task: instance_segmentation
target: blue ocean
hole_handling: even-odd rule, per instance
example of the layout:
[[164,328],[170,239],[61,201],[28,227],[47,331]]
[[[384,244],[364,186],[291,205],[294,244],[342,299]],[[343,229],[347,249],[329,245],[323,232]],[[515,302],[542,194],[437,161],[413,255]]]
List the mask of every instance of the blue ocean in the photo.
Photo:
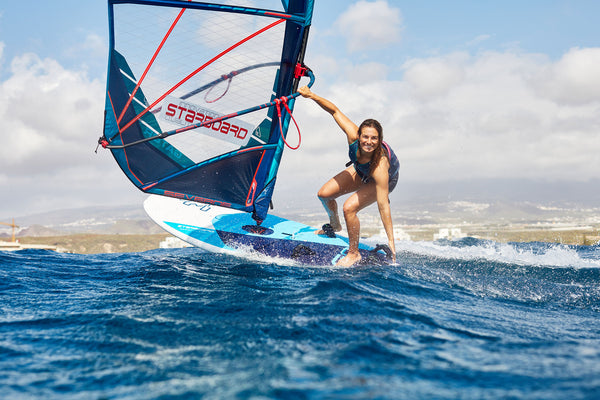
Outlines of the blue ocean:
[[0,399],[562,399],[600,399],[600,246],[569,246],[545,243],[505,244],[468,238],[451,242],[399,242],[397,265],[347,268],[311,267],[247,254],[243,257],[204,253],[197,249],[164,249],[140,253],[81,255],[38,251],[0,252]]

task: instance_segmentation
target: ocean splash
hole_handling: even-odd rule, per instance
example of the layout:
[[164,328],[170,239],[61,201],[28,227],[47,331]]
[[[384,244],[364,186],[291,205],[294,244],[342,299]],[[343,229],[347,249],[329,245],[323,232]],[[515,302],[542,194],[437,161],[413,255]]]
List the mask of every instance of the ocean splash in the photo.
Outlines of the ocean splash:
[[397,242],[396,247],[397,251],[445,259],[467,261],[481,260],[523,266],[533,266],[563,268],[600,268],[600,259],[595,255],[587,256],[585,250],[586,246],[573,246],[560,244],[535,242],[531,243],[501,243],[471,238],[467,238],[455,241],[442,240],[434,242],[411,242],[407,241]]

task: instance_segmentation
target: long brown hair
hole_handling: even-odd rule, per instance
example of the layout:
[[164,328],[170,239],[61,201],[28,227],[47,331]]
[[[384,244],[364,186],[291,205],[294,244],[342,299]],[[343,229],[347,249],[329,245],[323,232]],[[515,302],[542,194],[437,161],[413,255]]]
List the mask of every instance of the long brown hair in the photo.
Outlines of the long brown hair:
[[[382,156],[386,156],[383,147],[383,129],[381,125],[377,120],[373,119],[365,119],[360,125],[358,130],[359,138],[362,132],[362,129],[366,127],[374,128],[378,133],[379,139],[378,144],[373,153],[372,158],[370,162],[370,166],[369,175],[371,176],[376,167],[378,166]],[[359,143],[358,150],[362,155],[362,150]]]

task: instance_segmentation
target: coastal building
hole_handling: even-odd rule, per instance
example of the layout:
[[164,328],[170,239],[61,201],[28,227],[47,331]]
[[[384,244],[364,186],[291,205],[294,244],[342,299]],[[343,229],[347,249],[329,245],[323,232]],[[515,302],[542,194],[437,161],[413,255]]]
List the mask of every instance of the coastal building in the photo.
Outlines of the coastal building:
[[47,250],[59,252],[66,252],[66,250],[53,245],[33,244],[22,244],[17,240],[9,242],[4,241],[0,241],[0,251],[14,251],[31,249],[36,250]]
[[442,239],[451,240],[455,240],[460,239],[466,237],[466,236],[461,230],[461,228],[440,228],[437,234],[433,234],[433,241]]
[[173,236],[168,236],[170,237],[166,237],[164,241],[160,242],[159,247],[164,249],[177,248],[192,247],[192,245],[178,238]]
[[[397,241],[409,241],[411,240],[411,236],[399,226],[394,226],[394,239]],[[381,228],[379,233],[382,237],[386,237],[386,233],[384,229],[382,228]]]

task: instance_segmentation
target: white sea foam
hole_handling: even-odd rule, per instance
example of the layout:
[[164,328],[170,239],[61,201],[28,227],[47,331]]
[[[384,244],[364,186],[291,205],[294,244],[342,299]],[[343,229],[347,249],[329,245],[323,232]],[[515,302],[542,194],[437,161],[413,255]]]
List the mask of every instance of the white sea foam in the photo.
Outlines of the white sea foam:
[[539,244],[533,244],[528,247],[510,243],[484,242],[477,242],[473,245],[453,246],[443,242],[418,242],[402,241],[396,243],[396,251],[448,259],[455,259],[467,261],[471,260],[482,259],[496,262],[528,266],[535,266],[581,268],[600,268],[600,259],[585,258],[573,247],[560,244],[554,244],[546,246]]

